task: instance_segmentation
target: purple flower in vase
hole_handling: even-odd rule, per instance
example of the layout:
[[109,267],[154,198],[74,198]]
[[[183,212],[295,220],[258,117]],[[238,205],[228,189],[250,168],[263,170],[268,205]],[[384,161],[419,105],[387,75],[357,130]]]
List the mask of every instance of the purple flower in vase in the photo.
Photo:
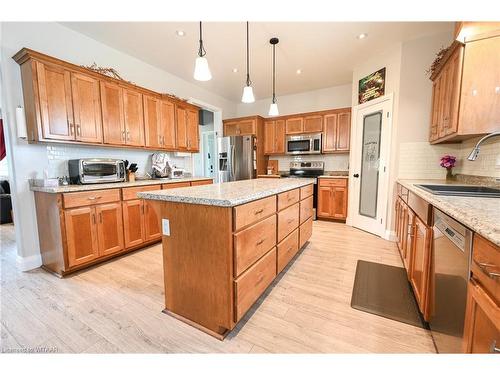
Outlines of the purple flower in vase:
[[444,155],[440,160],[440,166],[449,170],[450,169],[452,169],[455,165],[456,161],[456,157],[451,155]]

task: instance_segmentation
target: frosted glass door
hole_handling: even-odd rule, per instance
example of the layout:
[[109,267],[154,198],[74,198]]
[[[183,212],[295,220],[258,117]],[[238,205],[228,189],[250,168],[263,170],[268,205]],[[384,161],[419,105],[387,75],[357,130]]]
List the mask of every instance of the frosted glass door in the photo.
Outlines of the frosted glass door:
[[377,218],[377,200],[379,185],[380,148],[382,124],[382,111],[380,111],[363,116],[363,135],[362,148],[361,171],[359,210],[360,215],[372,218]]

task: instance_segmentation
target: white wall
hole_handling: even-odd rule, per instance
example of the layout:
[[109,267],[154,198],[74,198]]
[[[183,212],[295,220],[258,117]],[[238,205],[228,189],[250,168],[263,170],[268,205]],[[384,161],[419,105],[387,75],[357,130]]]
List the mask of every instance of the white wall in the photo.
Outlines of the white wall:
[[[14,205],[17,248],[22,261],[33,267],[39,266],[39,248],[33,195],[28,186],[28,178],[42,177],[42,171],[47,168],[54,174],[62,172],[65,157],[77,157],[90,155],[92,151],[88,147],[68,146],[56,146],[49,148],[45,145],[28,145],[25,141],[15,138],[15,124],[13,120],[16,106],[23,103],[20,70],[18,65],[10,58],[24,46],[78,65],[89,65],[95,62],[99,65],[113,67],[126,79],[139,85],[162,93],[166,92],[174,94],[180,97],[193,99],[208,103],[222,110],[222,117],[233,117],[236,113],[236,104],[171,74],[114,49],[56,23],[0,23],[1,43],[2,103],[3,115],[8,141],[8,156],[11,163],[11,183],[14,194],[13,201]],[[96,149],[95,153],[99,156],[107,155],[140,162],[140,165],[145,165],[150,152],[110,149],[106,148]],[[185,165],[190,165],[191,157]]]
[[[280,115],[285,115],[298,113],[309,112],[347,107],[351,107],[351,84],[347,84],[323,89],[304,92],[296,94],[277,96],[277,101]],[[264,117],[268,117],[269,106],[271,102],[271,98],[265,98],[256,101],[250,104],[239,103],[237,107],[237,117],[253,115],[260,115]]]

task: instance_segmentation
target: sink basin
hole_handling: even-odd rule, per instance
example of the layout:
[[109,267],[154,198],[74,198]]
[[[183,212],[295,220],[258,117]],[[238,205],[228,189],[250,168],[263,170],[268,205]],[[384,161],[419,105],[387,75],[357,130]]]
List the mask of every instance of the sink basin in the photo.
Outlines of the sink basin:
[[416,185],[416,186],[433,194],[437,195],[454,196],[477,197],[487,197],[500,198],[500,189],[478,186],[451,185],[429,185],[423,184],[421,185]]

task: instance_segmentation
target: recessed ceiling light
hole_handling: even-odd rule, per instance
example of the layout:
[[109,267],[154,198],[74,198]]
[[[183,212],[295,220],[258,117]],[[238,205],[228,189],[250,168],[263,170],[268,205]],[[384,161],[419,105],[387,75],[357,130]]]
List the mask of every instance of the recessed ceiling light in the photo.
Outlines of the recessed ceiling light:
[[234,68],[232,69],[233,73],[237,73],[238,72],[238,68]]
[[303,72],[302,71],[301,69],[297,69],[296,72],[297,75],[299,75]]
[[185,36],[185,31],[181,30],[177,30],[176,32],[177,36]]
[[357,38],[359,39],[363,39],[367,37],[369,35],[366,33],[362,33],[358,35]]

